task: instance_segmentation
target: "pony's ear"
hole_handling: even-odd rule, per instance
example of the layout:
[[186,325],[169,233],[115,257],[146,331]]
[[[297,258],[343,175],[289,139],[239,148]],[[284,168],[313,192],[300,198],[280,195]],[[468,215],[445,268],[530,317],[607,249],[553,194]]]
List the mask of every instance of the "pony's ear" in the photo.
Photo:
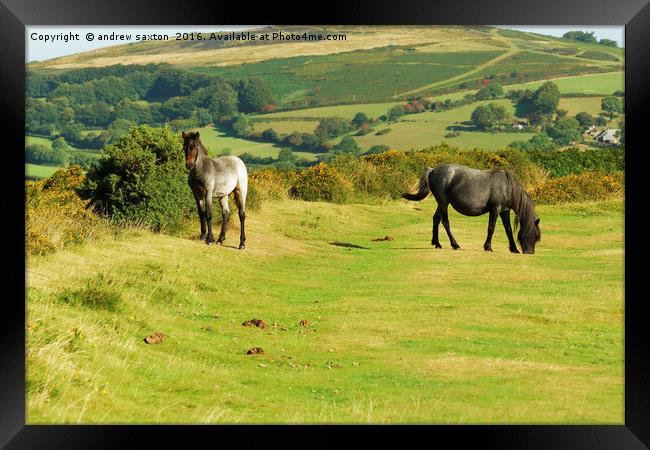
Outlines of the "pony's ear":
[[197,130],[195,133],[195,139],[198,139],[200,136],[199,132]]
[[183,139],[187,139],[188,136],[186,132],[184,130],[182,133],[182,137]]
[[538,225],[539,225],[540,221],[540,220],[539,216],[537,219],[536,217],[535,224]]

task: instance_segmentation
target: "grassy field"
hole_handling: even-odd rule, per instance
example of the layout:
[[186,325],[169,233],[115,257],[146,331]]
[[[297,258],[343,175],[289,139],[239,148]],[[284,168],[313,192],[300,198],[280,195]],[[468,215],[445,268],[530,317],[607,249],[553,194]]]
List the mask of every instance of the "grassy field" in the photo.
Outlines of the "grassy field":
[[25,165],[25,172],[26,178],[34,179],[35,178],[44,178],[49,176],[61,168],[56,166],[49,166],[27,163]]
[[[48,177],[62,167],[54,166],[49,166],[27,163],[25,165],[25,173],[26,177],[31,179]],[[36,144],[44,145],[50,149],[52,145],[52,141],[44,137],[29,135],[25,135],[25,146]],[[100,152],[90,150],[82,149],[69,145],[68,153],[73,154],[78,153],[88,155],[94,158],[100,158]]]
[[[470,218],[450,212],[450,223],[462,249],[453,252],[444,238],[442,251],[430,247],[430,220],[436,203],[430,198],[420,203],[393,202],[374,206],[279,201],[249,214],[247,251],[235,250],[238,226],[234,223],[224,247],[208,246],[194,239],[199,227],[195,221],[179,236],[154,235],[138,230],[47,256],[27,259],[27,423],[468,423],[624,424],[623,309],[623,201],[538,208],[543,234],[535,255],[510,255],[502,228],[498,225],[491,254],[482,250],[487,218]],[[147,345],[142,339],[158,330],[167,336],[163,343]],[[266,329],[242,327],[242,321],[260,318],[270,325]],[[251,347],[262,347],[264,355],[246,355]],[[393,241],[372,242],[389,234]]]
[[[199,129],[202,143],[209,149],[210,153],[214,156],[218,155],[226,151],[234,155],[240,155],[244,153],[249,153],[255,156],[262,157],[272,157],[277,158],[279,152],[281,148],[270,143],[253,141],[244,139],[229,135],[214,126],[207,126]],[[294,152],[295,155],[313,161],[315,157],[314,153],[306,152]],[[262,131],[268,127],[258,129]]]

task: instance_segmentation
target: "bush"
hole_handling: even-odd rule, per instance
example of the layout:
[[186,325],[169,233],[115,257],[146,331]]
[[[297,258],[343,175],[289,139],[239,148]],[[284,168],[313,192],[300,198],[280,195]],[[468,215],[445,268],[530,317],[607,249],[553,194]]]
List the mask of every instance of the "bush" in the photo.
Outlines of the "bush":
[[75,189],[83,183],[84,177],[81,167],[75,165],[71,167],[57,171],[51,177],[34,182],[28,182],[26,186],[26,253],[30,255],[44,255],[61,249],[69,245],[82,243],[89,239],[112,233],[108,223],[95,215],[86,208],[87,203],[75,193]]
[[275,200],[287,198],[293,182],[296,178],[298,172],[294,170],[281,170],[274,168],[266,168],[255,170],[249,173],[248,184],[248,190],[246,208],[252,210],[259,210],[263,204],[271,200]]
[[335,168],[323,163],[319,164],[306,169],[299,174],[289,192],[291,197],[308,201],[327,201],[337,203],[344,203],[348,198],[351,193],[351,184],[341,176],[341,175]]
[[175,134],[168,128],[158,129],[143,125],[132,129],[115,143],[109,145],[105,148],[103,157],[89,169],[86,180],[79,189],[80,196],[85,199],[89,199],[94,211],[109,217],[114,221],[145,224],[155,231],[176,229],[181,223],[182,217],[195,211],[195,203],[187,182],[187,173],[184,167],[184,157],[180,134]]
[[571,174],[563,177],[546,180],[530,190],[530,195],[537,203],[544,204],[552,204],[585,201],[604,200],[622,196],[624,192],[624,173],[620,172],[609,174],[601,172],[585,172],[580,174]]
[[576,148],[572,148],[561,151],[554,151],[532,150],[527,153],[532,161],[546,170],[554,177],[560,177],[572,174],[578,174],[591,171],[614,172],[623,171],[625,168],[625,151],[623,147],[617,147],[619,148],[586,150],[582,151]]

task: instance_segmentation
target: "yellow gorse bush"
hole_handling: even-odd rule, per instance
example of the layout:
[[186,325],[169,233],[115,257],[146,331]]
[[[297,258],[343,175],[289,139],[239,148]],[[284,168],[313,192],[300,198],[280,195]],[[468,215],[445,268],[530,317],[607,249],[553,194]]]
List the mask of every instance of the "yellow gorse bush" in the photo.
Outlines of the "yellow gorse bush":
[[531,197],[538,203],[545,204],[551,204],[575,202],[581,201],[604,200],[619,197],[624,194],[624,172],[609,174],[601,172],[585,172],[581,174],[572,174],[558,178],[548,179],[534,187],[530,192]]
[[58,171],[50,177],[36,182],[28,182],[26,189],[26,253],[32,255],[40,255],[50,253],[73,243],[81,243],[90,238],[104,234],[111,229],[105,221],[86,209],[87,202],[80,199],[74,191],[84,180],[83,172],[80,166],[72,166]]

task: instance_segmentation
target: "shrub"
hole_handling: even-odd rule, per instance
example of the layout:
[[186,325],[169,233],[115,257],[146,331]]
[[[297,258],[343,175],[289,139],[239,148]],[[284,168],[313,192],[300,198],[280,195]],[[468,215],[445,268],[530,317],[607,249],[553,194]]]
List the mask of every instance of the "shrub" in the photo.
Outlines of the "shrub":
[[344,203],[348,198],[351,192],[351,184],[341,176],[341,175],[335,168],[323,163],[308,168],[301,172],[298,176],[290,190],[291,197],[309,201],[327,201],[337,203]]
[[263,169],[255,170],[249,173],[248,184],[248,190],[246,208],[252,210],[259,210],[263,204],[271,200],[287,198],[292,184],[297,175],[297,171],[293,170],[281,170],[274,168],[265,168]]
[[578,174],[591,171],[614,172],[625,170],[625,151],[623,147],[608,149],[595,149],[582,151],[576,148],[570,148],[563,151],[554,151],[532,150],[527,153],[532,161],[548,171],[554,177],[560,177],[572,174]]
[[624,192],[624,172],[618,172],[610,174],[602,172],[585,172],[580,174],[572,174],[558,178],[548,179],[531,189],[529,193],[536,202],[542,204],[552,204],[583,201],[604,200],[622,196]]
[[144,224],[156,232],[165,229],[172,230],[180,226],[183,217],[195,210],[195,203],[187,183],[187,173],[183,165],[184,159],[180,134],[173,134],[170,128],[157,129],[142,125],[132,129],[115,143],[109,145],[105,148],[103,157],[89,169],[86,180],[79,189],[80,196],[85,199],[89,199],[91,205],[96,212],[109,217],[114,221]]
[[89,239],[108,234],[112,231],[106,222],[92,213],[86,207],[87,202],[83,201],[74,191],[84,180],[83,170],[78,166],[71,166],[68,168],[59,170],[50,177],[36,182],[28,182],[26,188],[26,253],[30,255],[41,255],[48,254],[72,244],[79,244]]

